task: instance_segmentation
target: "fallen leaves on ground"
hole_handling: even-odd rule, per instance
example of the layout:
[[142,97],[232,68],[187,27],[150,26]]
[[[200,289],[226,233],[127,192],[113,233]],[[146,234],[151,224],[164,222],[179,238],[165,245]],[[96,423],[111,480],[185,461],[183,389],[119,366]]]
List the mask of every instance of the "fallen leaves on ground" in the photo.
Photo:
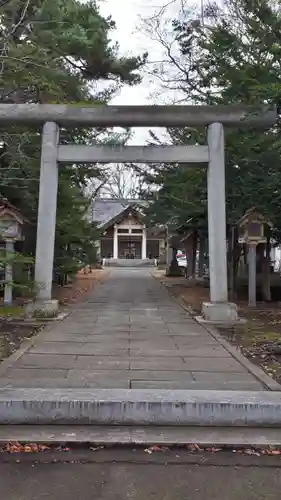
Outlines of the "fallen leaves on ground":
[[44,452],[50,450],[50,447],[44,444],[30,443],[26,444],[22,444],[18,442],[9,442],[1,448],[1,452],[16,453],[33,453]]
[[63,445],[61,445],[57,447],[56,446],[55,451],[60,452],[68,452],[72,451],[70,447]]
[[207,448],[204,450],[212,453],[216,453],[219,452],[223,450],[222,448],[210,447],[212,448]]
[[281,450],[272,449],[270,450],[266,450],[266,453],[269,455],[281,455]]
[[[185,444],[183,447],[192,453],[201,452],[215,453],[231,451],[238,454],[245,455],[255,456],[259,457],[264,456],[281,456],[281,448],[274,447],[262,448],[248,447],[250,448],[234,448],[231,450],[222,447],[212,446],[203,446],[196,443]],[[9,442],[0,446],[0,452],[6,452],[11,454],[22,453],[58,452],[64,453],[72,451],[76,449],[67,444],[54,444],[32,443],[21,443],[17,441],[15,442]],[[152,445],[144,449],[144,452],[149,454],[169,452],[173,451],[174,446],[169,447],[157,445]],[[106,446],[94,443],[85,447],[89,450],[96,452],[107,448]]]
[[150,454],[157,452],[164,452],[170,450],[166,447],[155,445],[154,445],[147,448],[144,451],[144,452]]
[[66,305],[74,304],[80,301],[83,297],[85,295],[92,290],[94,286],[102,281],[107,275],[107,271],[97,269],[92,272],[84,275],[83,272],[78,274],[76,278],[72,283],[67,285],[54,288],[54,297],[59,300],[60,304],[68,306]]
[[200,446],[197,444],[188,444],[187,447],[188,450],[192,452],[202,451],[202,447],[201,449]]
[[260,454],[258,451],[251,449],[247,449],[243,451],[246,455],[250,455],[261,456],[261,452]]
[[88,449],[91,451],[98,451],[104,449],[104,446],[102,445],[98,445],[100,446],[92,446]]

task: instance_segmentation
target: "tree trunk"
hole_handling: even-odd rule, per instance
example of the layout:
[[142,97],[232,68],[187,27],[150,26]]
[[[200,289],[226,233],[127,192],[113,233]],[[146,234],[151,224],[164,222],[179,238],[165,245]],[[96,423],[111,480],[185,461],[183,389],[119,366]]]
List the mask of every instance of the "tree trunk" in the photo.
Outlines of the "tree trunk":
[[172,250],[173,253],[173,257],[167,272],[167,276],[171,276],[178,277],[182,276],[181,268],[179,267],[177,259],[177,248],[174,247]]
[[238,242],[238,235],[236,229],[234,229],[234,232],[232,240],[232,246],[233,246],[230,266],[231,264],[230,275],[230,284],[231,296],[231,300],[236,301],[237,297],[237,282],[239,270],[239,264],[241,260],[241,254],[244,247],[245,246],[242,247]]
[[264,246],[265,248],[264,247],[265,252],[263,252],[262,261],[262,283],[261,285],[262,297],[264,301],[271,301],[271,290],[270,269],[270,240],[268,237],[267,242]]
[[186,274],[186,278],[192,278],[193,270],[193,238],[190,237],[186,243],[186,247],[185,247],[187,262]]
[[256,244],[249,244],[248,249],[248,305],[251,307],[256,307],[256,267],[257,269],[256,262]]
[[199,277],[203,277],[204,275],[205,254],[206,244],[206,240],[202,237],[200,238],[199,247]]
[[197,252],[198,242],[198,238],[197,234],[194,234],[193,238],[192,247],[192,278],[196,278],[196,266]]

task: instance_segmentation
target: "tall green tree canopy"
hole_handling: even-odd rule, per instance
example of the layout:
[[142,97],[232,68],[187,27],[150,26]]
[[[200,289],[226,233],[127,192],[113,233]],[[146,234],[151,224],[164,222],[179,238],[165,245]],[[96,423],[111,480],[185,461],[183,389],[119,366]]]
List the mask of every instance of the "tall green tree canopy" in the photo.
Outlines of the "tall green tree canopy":
[[[235,103],[256,104],[279,104],[281,95],[281,35],[281,16],[280,3],[269,0],[260,0],[252,3],[247,0],[227,0],[222,4],[210,3],[204,14],[204,23],[196,10],[187,11],[172,22],[173,38],[173,53],[171,43],[165,43],[168,67],[173,69],[168,76],[161,79],[167,89],[178,89],[178,96],[181,102],[197,104],[231,104]],[[255,206],[272,220],[277,229],[281,228],[281,203],[280,136],[280,124],[267,131],[234,129],[226,131],[226,176],[227,214],[229,223],[237,221],[248,208]],[[206,211],[206,176],[204,171],[198,173],[193,169],[185,168],[184,173],[176,167],[174,171],[174,180],[172,186],[168,176],[159,183],[156,176],[154,179],[160,188],[157,198],[158,206],[162,204],[170,211],[178,210],[180,220]],[[196,143],[200,140],[205,140],[205,132],[185,130],[179,133],[171,129],[170,135],[174,143]],[[187,203],[183,205],[181,194],[177,205],[176,194],[186,192]],[[163,196],[166,190],[171,190],[170,196]],[[163,34],[158,39],[163,44]]]
[[[119,46],[111,41],[111,34],[115,28],[114,20],[102,16],[97,2],[93,0],[82,2],[75,0],[0,0],[0,103],[70,103],[74,105],[97,105],[107,103],[119,87],[125,84],[134,85],[140,81],[140,71],[146,59],[146,54],[124,58],[120,55]],[[38,198],[40,158],[40,129],[14,126],[0,130],[0,189],[1,195],[8,198],[11,203],[15,204],[32,223],[31,251],[34,252]],[[97,233],[87,221],[86,214],[90,199],[84,194],[89,178],[96,177],[102,185],[106,178],[106,171],[101,169],[96,165],[60,165],[59,188],[55,253],[55,268],[60,269],[62,261],[69,269],[75,260],[77,253],[91,253],[92,243],[97,237]],[[62,143],[82,143],[123,140],[127,133],[119,135],[110,131],[80,129],[62,130],[60,139]]]
[[109,80],[117,85],[124,82],[134,84],[140,81],[138,70],[143,64],[145,56],[126,58],[119,56],[119,46],[111,42],[110,35],[116,24],[111,18],[106,19],[101,16],[97,2],[92,0],[83,3],[76,0],[8,0],[2,6],[0,16],[0,32],[2,76],[1,87],[1,101],[12,102],[28,102],[80,101],[91,99],[92,90],[99,80]]

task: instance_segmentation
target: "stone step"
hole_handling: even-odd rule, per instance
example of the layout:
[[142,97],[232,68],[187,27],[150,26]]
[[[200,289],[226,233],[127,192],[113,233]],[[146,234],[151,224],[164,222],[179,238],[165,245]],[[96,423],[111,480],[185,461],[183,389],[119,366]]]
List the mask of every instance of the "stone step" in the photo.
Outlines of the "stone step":
[[145,425],[212,426],[239,427],[243,426],[274,427],[281,427],[281,405],[280,392],[261,391],[257,392],[251,391],[164,390],[124,389],[42,389],[38,388],[22,389],[2,388],[0,392],[0,424],[35,424],[49,425],[53,424],[76,425],[129,425],[136,426]]
[[155,260],[153,259],[104,259],[102,264],[106,267],[116,267],[129,268],[150,267],[155,266]]
[[101,445],[125,444],[150,445],[164,445],[169,446],[173,445],[198,444],[205,447],[209,446],[254,447],[281,446],[281,434],[279,429],[275,428],[231,427],[203,427],[165,426],[91,426],[43,425],[0,425],[0,444],[11,442],[61,443],[97,443]]

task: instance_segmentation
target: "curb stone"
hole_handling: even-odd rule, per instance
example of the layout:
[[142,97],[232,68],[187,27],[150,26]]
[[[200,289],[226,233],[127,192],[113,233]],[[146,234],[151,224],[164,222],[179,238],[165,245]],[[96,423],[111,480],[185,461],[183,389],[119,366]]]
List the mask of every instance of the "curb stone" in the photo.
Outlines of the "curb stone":
[[202,323],[197,319],[195,311],[189,306],[185,303],[182,297],[178,298],[173,296],[169,289],[165,285],[165,283],[160,280],[161,285],[166,289],[170,297],[183,309],[201,326],[220,344],[246,369],[250,373],[270,391],[281,391],[281,386],[278,382],[273,379],[268,375],[259,367],[250,362],[247,358],[221,336],[218,330],[213,326],[207,325]]
[[266,428],[270,427],[280,429],[281,425],[281,400],[278,392],[262,391],[244,391],[192,390],[115,389],[13,389],[0,389],[0,425],[64,425],[139,426],[143,426],[216,427],[253,427]]

